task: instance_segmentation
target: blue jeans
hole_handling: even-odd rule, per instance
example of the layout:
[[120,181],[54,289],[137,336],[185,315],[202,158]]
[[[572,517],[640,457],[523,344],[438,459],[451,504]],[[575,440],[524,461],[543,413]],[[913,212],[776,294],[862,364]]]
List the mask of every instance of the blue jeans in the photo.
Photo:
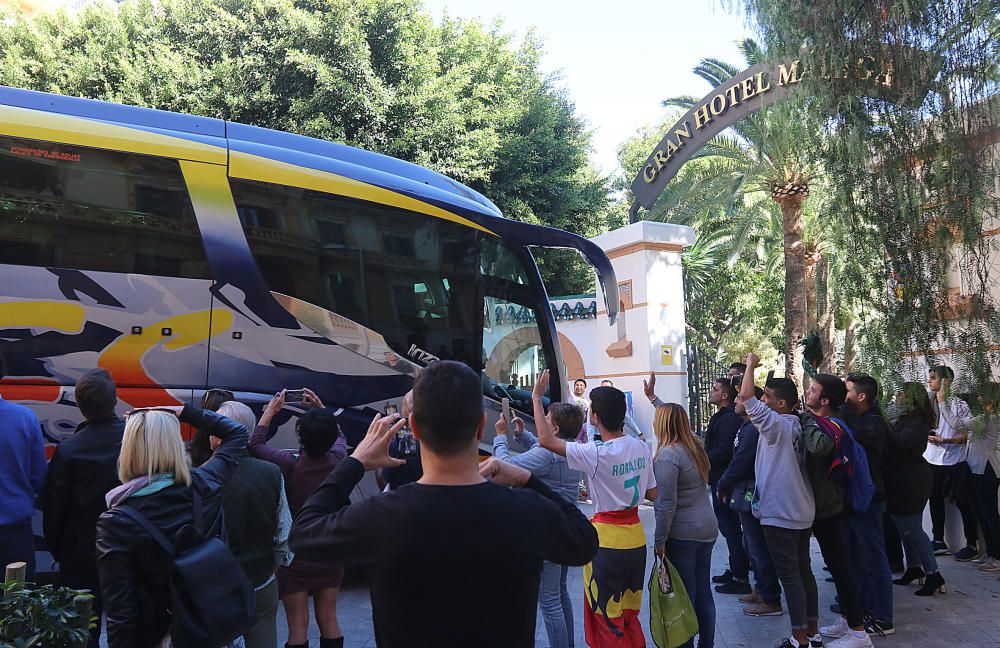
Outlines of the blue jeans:
[[567,589],[567,580],[568,566],[553,563],[545,561],[542,568],[539,597],[539,605],[551,648],[574,648],[574,632],[572,604]]
[[756,589],[760,592],[764,601],[770,605],[781,605],[781,590],[775,569],[764,536],[760,521],[750,513],[739,513],[742,525],[744,543],[754,572]]
[[[714,541],[706,542],[668,539],[665,545],[665,553],[678,572],[693,606],[699,625],[698,648],[714,648],[716,610],[710,584],[711,560]],[[693,638],[680,648],[690,648],[694,646]]]
[[893,519],[899,532],[905,553],[907,567],[922,567],[925,573],[938,573],[938,565],[932,547],[930,539],[922,527],[922,513],[910,515],[892,515]]
[[742,531],[739,514],[718,498],[712,497],[713,507],[718,523],[720,532],[726,540],[728,549],[730,570],[734,579],[746,581],[749,575],[749,560],[743,545]]
[[886,505],[884,501],[873,501],[866,512],[853,511],[848,515],[852,553],[857,558],[853,561],[855,578],[865,608],[878,620],[892,623],[893,618],[892,587],[892,577],[886,552],[883,524],[883,517]]

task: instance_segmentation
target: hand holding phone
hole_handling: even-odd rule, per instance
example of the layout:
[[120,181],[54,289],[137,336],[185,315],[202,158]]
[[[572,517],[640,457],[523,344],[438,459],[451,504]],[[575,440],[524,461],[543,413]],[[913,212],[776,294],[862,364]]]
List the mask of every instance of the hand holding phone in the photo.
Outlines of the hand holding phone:
[[510,402],[508,398],[501,398],[502,410],[502,416],[506,424],[510,425],[512,419],[511,415],[510,406]]
[[303,389],[299,389],[295,390],[285,390],[284,395],[284,399],[286,403],[298,403],[302,402],[305,396],[305,393]]

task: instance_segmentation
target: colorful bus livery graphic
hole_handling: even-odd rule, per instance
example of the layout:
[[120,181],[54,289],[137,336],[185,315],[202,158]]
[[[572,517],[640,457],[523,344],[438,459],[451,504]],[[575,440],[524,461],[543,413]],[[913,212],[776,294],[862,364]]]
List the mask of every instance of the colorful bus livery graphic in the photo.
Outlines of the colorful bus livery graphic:
[[[436,358],[459,359],[484,372],[484,399],[497,410],[499,398],[518,394],[509,382],[509,368],[525,358],[558,374],[562,367],[548,300],[527,245],[575,248],[596,267],[613,322],[617,303],[615,281],[607,256],[591,242],[566,232],[508,220],[483,196],[439,174],[402,161],[332,143],[217,120],[0,87],[0,346],[9,366],[0,393],[34,407],[52,443],[72,431],[79,420],[71,389],[80,374],[96,365],[110,370],[119,388],[120,408],[195,401],[206,387],[226,387],[258,407],[280,388],[309,386],[341,414],[350,441],[360,436],[372,411],[403,396],[422,366]],[[484,306],[495,304],[529,310],[533,317],[501,326],[484,320]],[[555,400],[563,380],[552,379]]]

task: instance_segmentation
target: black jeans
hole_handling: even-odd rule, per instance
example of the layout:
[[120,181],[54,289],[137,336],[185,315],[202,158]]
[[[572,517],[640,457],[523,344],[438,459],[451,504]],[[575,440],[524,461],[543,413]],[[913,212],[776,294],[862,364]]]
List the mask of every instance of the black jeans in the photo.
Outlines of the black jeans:
[[745,581],[749,579],[749,558],[744,548],[742,527],[739,514],[718,498],[712,497],[713,506],[718,523],[720,532],[726,540],[729,554],[729,563],[733,578]]
[[864,613],[859,590],[852,573],[847,516],[842,512],[836,515],[814,521],[813,530],[818,542],[824,559],[834,581],[841,610],[849,625],[854,628],[864,624]]
[[816,583],[810,566],[810,529],[796,530],[764,525],[762,527],[777,575],[784,592],[792,630],[806,630],[810,621],[818,620],[818,596]]
[[96,626],[90,630],[90,639],[88,643],[88,648],[98,648],[102,624],[103,602],[97,574],[75,574],[64,570],[60,572],[59,582],[61,586],[77,589],[87,589],[93,593],[92,606],[92,614],[96,619]]
[[34,536],[30,519],[29,521],[19,524],[0,526],[0,568],[15,562],[26,562],[26,579],[30,581],[34,579],[36,567],[34,543]]
[[929,501],[934,541],[944,541],[945,525],[945,499],[946,493],[951,495],[962,517],[964,531],[967,545],[976,547],[978,539],[977,521],[973,502],[968,489],[963,486],[961,476],[969,471],[966,461],[947,466],[930,465],[933,478],[933,485]]
[[998,512],[998,489],[1000,482],[991,465],[987,463],[984,475],[973,474],[973,491],[976,508],[976,513],[986,541],[987,552],[992,558],[1000,559],[1000,512]]

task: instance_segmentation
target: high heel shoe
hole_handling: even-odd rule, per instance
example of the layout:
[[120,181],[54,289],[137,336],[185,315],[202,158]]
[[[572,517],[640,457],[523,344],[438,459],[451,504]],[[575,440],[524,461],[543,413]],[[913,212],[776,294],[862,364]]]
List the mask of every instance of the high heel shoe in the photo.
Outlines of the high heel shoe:
[[920,567],[908,567],[900,578],[894,579],[893,583],[897,585],[907,585],[916,580],[920,585],[924,585],[925,575],[924,570]]
[[931,574],[926,575],[923,586],[914,593],[919,596],[931,596],[937,592],[946,593],[945,582],[939,571]]

